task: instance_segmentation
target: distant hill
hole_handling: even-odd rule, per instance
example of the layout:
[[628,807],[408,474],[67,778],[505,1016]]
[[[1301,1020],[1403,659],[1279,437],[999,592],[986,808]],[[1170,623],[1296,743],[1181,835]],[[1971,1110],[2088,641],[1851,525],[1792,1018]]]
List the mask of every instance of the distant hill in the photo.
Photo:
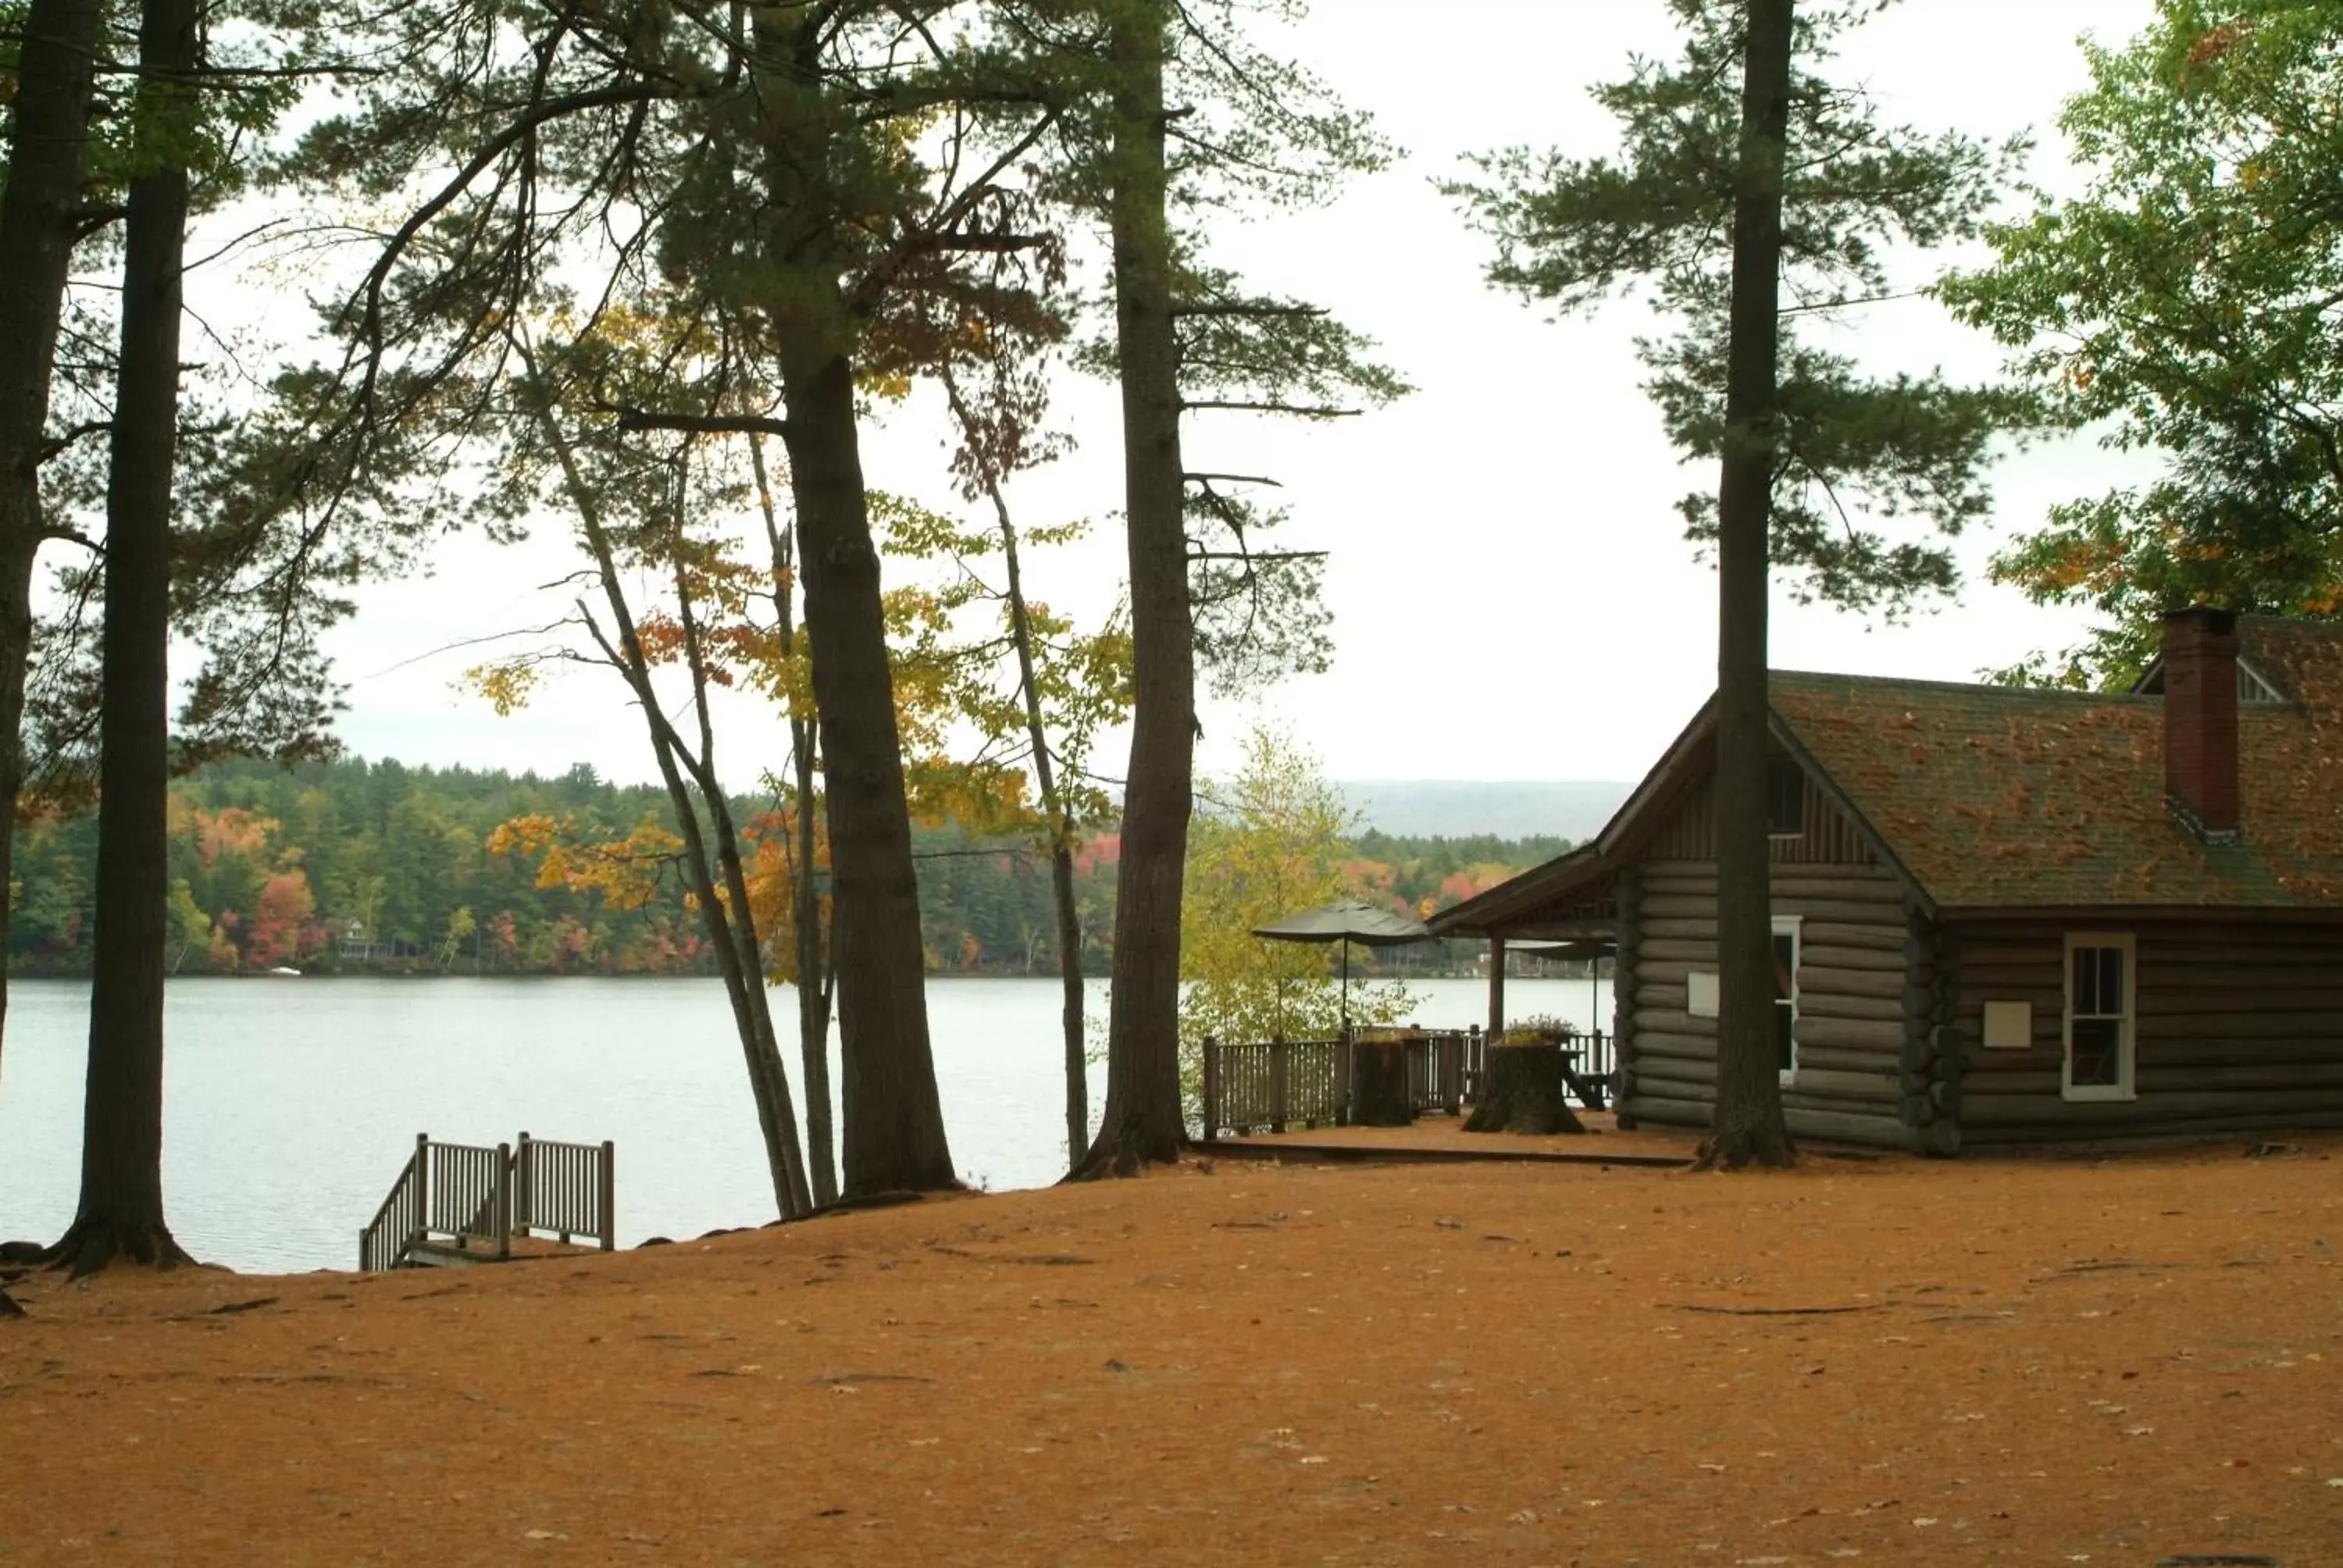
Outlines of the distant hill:
[[1392,835],[1459,837],[1490,833],[1505,839],[1557,834],[1580,842],[1598,832],[1634,787],[1629,782],[1588,780],[1535,781],[1347,780],[1338,785],[1366,826]]

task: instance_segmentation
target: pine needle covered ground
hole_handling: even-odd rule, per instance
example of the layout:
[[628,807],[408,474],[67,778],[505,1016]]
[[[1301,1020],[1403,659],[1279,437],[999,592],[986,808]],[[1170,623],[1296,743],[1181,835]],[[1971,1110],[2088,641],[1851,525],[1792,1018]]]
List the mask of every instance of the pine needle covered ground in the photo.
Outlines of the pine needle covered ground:
[[1720,1177],[1585,1167],[1308,1168],[1238,1165],[1040,1192],[954,1199],[644,1251],[447,1273],[261,1279],[204,1270],[13,1286],[32,1316],[0,1325],[0,1561],[229,1563],[2151,1563],[2170,1553],[2267,1553],[2291,1565],[2332,1561],[2343,1515],[2343,1139],[2305,1139],[2256,1159],[2241,1148],[1932,1164],[1815,1160],[1790,1174]]

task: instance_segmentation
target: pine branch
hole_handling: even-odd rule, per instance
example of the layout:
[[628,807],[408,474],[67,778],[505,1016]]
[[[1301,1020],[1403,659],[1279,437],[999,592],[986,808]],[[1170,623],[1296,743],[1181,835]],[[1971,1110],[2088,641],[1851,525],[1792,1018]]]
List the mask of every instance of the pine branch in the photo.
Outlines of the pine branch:
[[623,431],[678,431],[699,434],[752,434],[786,437],[790,428],[785,419],[754,416],[706,416],[664,413],[620,407],[608,410],[618,414],[618,427]]
[[1235,317],[1266,319],[1322,317],[1329,314],[1324,307],[1295,304],[1280,305],[1262,302],[1227,301],[1173,305],[1172,314],[1175,318],[1194,317]]
[[1283,414],[1311,419],[1329,419],[1357,417],[1363,410],[1322,406],[1294,405],[1273,401],[1208,399],[1204,400],[1183,400],[1180,406],[1182,411],[1208,410],[1243,411]]

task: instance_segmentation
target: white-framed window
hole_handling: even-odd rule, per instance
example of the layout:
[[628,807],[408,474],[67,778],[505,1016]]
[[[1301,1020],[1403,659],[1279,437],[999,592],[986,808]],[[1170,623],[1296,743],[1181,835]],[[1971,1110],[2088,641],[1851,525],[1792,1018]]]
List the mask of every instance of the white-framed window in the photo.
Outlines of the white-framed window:
[[1772,950],[1774,978],[1775,1022],[1778,1072],[1785,1083],[1795,1076],[1796,1066],[1795,1022],[1797,1014],[1799,959],[1802,941],[1802,918],[1777,916],[1772,919]]
[[2069,932],[2066,940],[2066,988],[2061,1091],[2068,1101],[2127,1101],[2135,1098],[2136,1010],[2136,938],[2130,933]]

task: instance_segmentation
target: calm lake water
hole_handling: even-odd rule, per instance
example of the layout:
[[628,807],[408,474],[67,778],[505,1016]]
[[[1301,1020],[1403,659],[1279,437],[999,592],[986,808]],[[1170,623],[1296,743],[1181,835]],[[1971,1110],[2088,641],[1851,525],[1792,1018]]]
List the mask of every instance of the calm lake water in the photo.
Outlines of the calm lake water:
[[[166,1207],[176,1237],[197,1257],[250,1272],[354,1267],[357,1231],[371,1217],[421,1131],[446,1141],[495,1145],[524,1130],[539,1138],[616,1142],[620,1243],[765,1221],[775,1213],[741,1058],[720,982],[709,980],[482,979],[281,980],[186,978],[168,989],[165,1163]],[[1049,1184],[1063,1171],[1062,1085],[1056,983],[1053,980],[931,980],[927,989],[938,1075],[953,1154],[965,1181],[997,1190]],[[88,987],[78,981],[23,980],[12,985],[5,1049],[0,1049],[0,1238],[53,1239],[70,1221],[77,1187]],[[1550,1012],[1584,1025],[1611,1000],[1584,981],[1511,980],[1506,990],[1514,1016]],[[1412,981],[1424,1025],[1459,1028],[1485,1015],[1485,990],[1478,980]],[[777,995],[773,1007],[795,1074],[792,1001]],[[1103,1065],[1092,1069],[1093,1114],[1103,1090]],[[1106,988],[1094,981],[1091,1007],[1102,1016]]]

